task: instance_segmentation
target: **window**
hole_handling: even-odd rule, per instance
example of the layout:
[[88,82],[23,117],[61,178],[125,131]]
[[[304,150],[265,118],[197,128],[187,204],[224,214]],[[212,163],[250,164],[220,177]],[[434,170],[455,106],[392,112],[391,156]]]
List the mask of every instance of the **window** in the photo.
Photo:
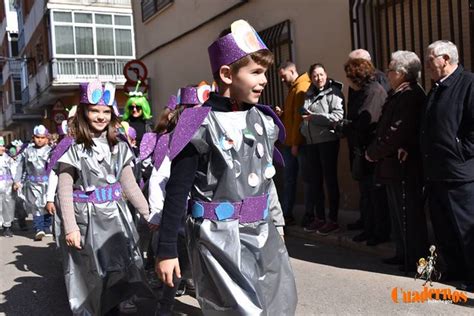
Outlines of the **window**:
[[53,55],[57,58],[75,58],[69,55],[81,55],[81,58],[112,58],[116,56],[122,56],[132,58],[134,53],[133,46],[132,19],[132,15],[97,13],[52,11],[52,18],[54,45]]
[[22,93],[21,88],[21,80],[19,79],[14,79],[13,81],[13,85],[14,93],[13,93],[15,101],[21,101],[21,97]]
[[173,4],[174,0],[142,0],[141,2],[142,16],[142,21],[145,21],[157,13],[163,10],[172,4]]

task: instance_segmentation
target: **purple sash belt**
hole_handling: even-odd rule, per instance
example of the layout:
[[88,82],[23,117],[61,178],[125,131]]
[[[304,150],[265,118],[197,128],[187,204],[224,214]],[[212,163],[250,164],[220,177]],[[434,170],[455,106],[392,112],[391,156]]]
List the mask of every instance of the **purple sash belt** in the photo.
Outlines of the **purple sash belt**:
[[43,175],[41,176],[27,176],[27,180],[31,181],[32,182],[39,183],[48,182],[48,177],[47,175]]
[[0,175],[0,181],[9,181],[13,180],[12,176],[10,175]]
[[93,191],[88,192],[80,190],[73,190],[73,201],[80,203],[94,203],[99,204],[113,201],[117,201],[122,199],[122,189],[120,183],[116,181],[116,183],[109,185],[104,186],[97,188]]
[[196,201],[190,200],[189,205],[192,217],[197,218],[201,218],[220,221],[230,219],[237,219],[242,223],[250,223],[259,221],[265,219],[268,215],[268,195],[264,193],[264,195],[246,198],[240,202],[212,202]]

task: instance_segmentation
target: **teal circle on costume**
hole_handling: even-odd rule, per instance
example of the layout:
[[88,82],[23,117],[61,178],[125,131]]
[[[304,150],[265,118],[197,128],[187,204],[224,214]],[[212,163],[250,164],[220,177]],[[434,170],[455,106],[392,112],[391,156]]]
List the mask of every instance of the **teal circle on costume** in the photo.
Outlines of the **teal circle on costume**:
[[234,207],[231,203],[227,202],[222,202],[224,203],[220,203],[215,209],[215,213],[218,218],[218,220],[223,220],[228,219],[232,217],[234,213]]
[[105,104],[109,104],[110,99],[111,95],[110,91],[108,90],[104,91],[104,92],[102,97]]
[[192,216],[195,218],[200,218],[204,216],[204,208],[200,203],[196,202],[195,202],[192,207]]
[[93,91],[92,96],[92,100],[94,104],[97,104],[100,100],[100,99],[102,96],[102,91],[98,89],[97,89]]

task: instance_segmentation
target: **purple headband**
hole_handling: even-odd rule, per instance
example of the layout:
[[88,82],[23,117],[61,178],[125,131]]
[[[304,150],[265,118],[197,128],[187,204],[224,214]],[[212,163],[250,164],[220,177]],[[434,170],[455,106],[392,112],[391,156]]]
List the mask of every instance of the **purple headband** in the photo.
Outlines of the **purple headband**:
[[115,87],[112,83],[108,82],[103,86],[100,80],[94,80],[87,83],[80,83],[80,103],[93,105],[112,106],[114,102],[115,96]]
[[38,136],[48,136],[49,134],[49,132],[47,128],[43,125],[38,125],[34,127],[33,131],[33,135]]
[[168,102],[166,107],[173,111],[174,110],[176,109],[177,103],[177,97],[175,95],[171,95],[168,100]]
[[213,74],[219,71],[220,67],[224,65],[229,65],[246,56],[257,51],[265,49],[268,50],[267,46],[265,45],[260,37],[250,24],[244,20],[237,20],[231,24],[231,33],[228,34],[218,39],[209,46],[208,50],[212,71]]
[[196,105],[201,104],[200,100],[198,98],[197,92],[197,88],[192,86],[190,87],[179,88],[177,99],[177,103],[183,105]]

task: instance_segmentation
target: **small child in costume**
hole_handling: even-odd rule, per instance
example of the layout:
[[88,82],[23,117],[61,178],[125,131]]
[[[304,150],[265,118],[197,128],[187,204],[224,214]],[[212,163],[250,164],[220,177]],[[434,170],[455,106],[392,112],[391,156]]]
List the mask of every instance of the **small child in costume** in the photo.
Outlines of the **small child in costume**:
[[[17,220],[19,227],[22,231],[27,231],[28,227],[26,221],[28,215],[25,208],[25,200],[21,190],[14,190],[15,210],[15,217]],[[9,151],[9,156],[13,159],[14,163],[14,169],[17,170],[18,166],[21,161],[21,154],[27,146],[27,144],[23,144],[22,140],[16,139],[11,142],[11,146],[12,145]]]
[[17,191],[22,183],[22,190],[25,197],[25,206],[33,215],[33,224],[35,231],[35,241],[41,241],[44,236],[52,236],[51,227],[51,215],[45,211],[47,187],[48,183],[48,177],[46,170],[49,159],[51,148],[48,144],[49,142],[49,133],[45,126],[41,125],[36,125],[33,131],[33,139],[34,145],[26,148],[21,154],[15,179],[14,189]]
[[145,280],[142,258],[137,246],[138,236],[124,196],[129,200],[146,220],[149,214],[148,205],[134,178],[130,164],[134,156],[128,144],[118,138],[117,128],[121,122],[111,107],[114,103],[115,87],[107,82],[103,87],[100,81],[93,81],[87,84],[81,84],[80,102],[73,123],[74,143],[59,144],[52,160],[59,175],[58,190],[59,206],[61,210],[64,235],[60,237],[68,255],[64,263],[65,278],[71,310],[74,314],[87,315],[102,315],[108,313],[118,313],[119,304],[129,299],[134,295],[147,295],[151,294]]
[[15,209],[15,201],[14,196],[12,191],[13,183],[13,174],[15,171],[15,163],[13,159],[6,153],[5,141],[3,136],[0,136],[0,224],[3,228],[3,236],[8,237],[13,237],[13,234],[11,228],[14,217]]
[[[285,136],[283,125],[271,108],[256,104],[267,82],[265,72],[273,60],[273,56],[252,27],[246,21],[240,20],[232,23],[230,33],[225,33],[208,48],[214,78],[217,82],[219,94],[213,92],[207,102],[201,107],[187,109],[182,112],[177,125],[170,137],[168,156],[172,162],[170,176],[167,185],[158,245],[156,270],[160,278],[169,286],[174,286],[174,277],[181,277],[179,261],[177,257],[178,231],[187,209],[186,238],[196,290],[196,295],[204,315],[294,315],[297,301],[295,282],[287,251],[280,233],[284,224],[281,208],[275,208],[278,199],[272,178],[275,174],[274,159],[281,162],[282,158],[273,145],[278,138],[281,142]],[[273,215],[269,213],[278,209]]]

